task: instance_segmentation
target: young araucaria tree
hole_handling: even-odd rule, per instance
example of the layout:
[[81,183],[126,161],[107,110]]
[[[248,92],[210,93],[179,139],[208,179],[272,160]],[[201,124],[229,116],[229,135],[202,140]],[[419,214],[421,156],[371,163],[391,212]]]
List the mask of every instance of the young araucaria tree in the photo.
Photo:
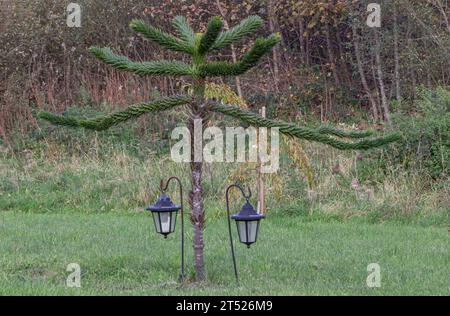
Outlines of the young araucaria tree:
[[[216,51],[223,49],[253,33],[262,25],[262,19],[257,16],[251,16],[227,31],[222,31],[222,20],[217,17],[212,18],[208,24],[204,33],[194,33],[184,17],[178,16],[172,21],[179,38],[164,32],[139,20],[133,20],[130,25],[131,29],[139,33],[146,38],[170,50],[186,54],[191,57],[191,63],[163,60],[144,62],[135,62],[123,56],[116,55],[108,48],[91,47],[92,54],[101,61],[121,71],[131,72],[141,76],[160,76],[191,77],[193,90],[192,95],[178,95],[164,98],[151,102],[131,106],[124,110],[102,117],[84,120],[65,116],[59,116],[46,112],[40,112],[39,117],[57,125],[84,128],[99,131],[148,113],[172,109],[178,106],[188,105],[189,115],[188,127],[191,132],[191,189],[189,197],[190,215],[194,230],[194,239],[193,243],[196,278],[199,282],[205,279],[205,273],[203,251],[204,247],[203,232],[205,217],[202,186],[202,162],[194,159],[194,120],[202,120],[203,127],[207,124],[210,112],[217,112],[236,118],[254,127],[278,127],[281,133],[300,139],[318,142],[343,150],[364,150],[384,145],[397,140],[398,136],[393,134],[385,137],[369,138],[372,132],[347,132],[328,127],[308,128],[277,120],[267,119],[234,105],[228,105],[205,99],[205,83],[208,78],[224,76],[239,76],[251,69],[280,41],[280,36],[275,34],[268,37],[256,39],[251,48],[235,63],[224,61],[209,61],[207,56],[214,56]],[[359,141],[348,141],[344,139],[359,139]]]

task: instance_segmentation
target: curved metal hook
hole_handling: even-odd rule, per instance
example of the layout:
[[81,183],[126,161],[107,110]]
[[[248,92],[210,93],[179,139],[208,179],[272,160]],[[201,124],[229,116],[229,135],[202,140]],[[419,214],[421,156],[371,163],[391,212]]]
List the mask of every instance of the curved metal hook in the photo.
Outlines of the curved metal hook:
[[162,192],[166,192],[170,183],[171,180],[176,180],[181,188],[182,186],[181,181],[178,177],[174,176],[168,179],[165,185],[164,186],[164,182],[161,178],[160,183],[160,189]]
[[247,186],[248,194],[246,197],[244,194],[244,196],[248,201],[250,199],[252,195],[252,192],[249,186],[248,188]]
[[244,191],[244,190],[240,184],[238,183],[240,182],[236,182],[236,183],[229,186],[226,191],[226,196],[228,196],[228,193],[231,188],[235,187],[239,189],[246,200],[249,200],[251,198],[252,194],[250,187],[247,187],[248,192],[247,196]]

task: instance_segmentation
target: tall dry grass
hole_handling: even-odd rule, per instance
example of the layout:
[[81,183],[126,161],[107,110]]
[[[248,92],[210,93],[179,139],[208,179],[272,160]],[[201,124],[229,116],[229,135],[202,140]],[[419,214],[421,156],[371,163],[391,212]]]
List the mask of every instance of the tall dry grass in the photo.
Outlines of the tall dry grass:
[[[0,209],[29,212],[141,212],[146,205],[155,201],[159,192],[159,180],[174,175],[180,176],[187,193],[189,187],[189,164],[174,163],[167,154],[151,154],[145,157],[136,156],[126,148],[110,144],[107,156],[100,153],[106,149],[98,141],[92,141],[92,150],[76,152],[53,140],[48,140],[39,149],[24,151],[18,157],[3,148],[0,161]],[[310,160],[314,175],[315,186],[312,190],[300,170],[292,169],[292,164],[287,157],[282,157],[281,168],[277,174],[266,176],[268,216],[279,214],[293,214],[316,218],[333,218],[341,220],[356,218],[378,222],[394,220],[429,225],[445,225],[450,207],[450,188],[443,181],[426,182],[421,174],[403,171],[393,165],[384,170],[371,171],[375,176],[359,174],[366,171],[361,166],[368,157],[325,149],[320,146],[305,143],[303,147]],[[209,216],[221,216],[225,214],[224,189],[236,180],[233,175],[243,176],[242,183],[256,192],[256,172],[245,164],[216,163],[206,165],[204,173],[205,205]],[[237,196],[232,207],[238,210],[242,202]],[[177,196],[177,192],[173,190],[172,195]]]

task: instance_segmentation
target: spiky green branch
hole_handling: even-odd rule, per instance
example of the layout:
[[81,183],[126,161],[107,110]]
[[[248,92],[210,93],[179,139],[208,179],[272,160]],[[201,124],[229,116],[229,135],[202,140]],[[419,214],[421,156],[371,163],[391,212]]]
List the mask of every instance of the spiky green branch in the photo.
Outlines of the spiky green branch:
[[[341,150],[365,150],[382,146],[400,139],[399,134],[392,134],[382,137],[371,139],[365,139],[358,142],[346,142],[332,138],[326,134],[321,133],[319,129],[315,129],[300,127],[293,124],[281,121],[268,119],[253,113],[234,106],[229,106],[210,101],[208,104],[210,110],[237,118],[246,123],[256,127],[265,127],[270,128],[277,127],[281,133],[290,136],[311,141],[322,143]],[[348,135],[340,132],[338,133],[342,135]],[[325,130],[329,132],[332,130]]]
[[320,126],[320,127],[316,129],[318,133],[322,134],[326,134],[336,136],[342,138],[354,138],[352,139],[365,138],[371,136],[375,133],[374,132],[370,130],[362,131],[348,131],[340,130],[330,126]]
[[263,22],[259,16],[250,16],[242,21],[240,23],[229,30],[220,34],[212,47],[212,50],[216,50],[224,48],[240,40],[246,36],[251,34],[257,31],[261,26]]
[[198,51],[201,55],[209,51],[211,47],[215,42],[223,26],[222,21],[219,17],[213,17],[208,24],[206,32],[203,35],[200,41],[200,43]]
[[119,70],[131,72],[141,76],[155,76],[159,75],[178,76],[192,76],[194,72],[191,66],[185,63],[178,61],[165,61],[167,60],[144,62],[134,62],[128,59],[127,57],[114,54],[109,48],[103,48],[91,47],[90,52],[97,58],[103,62]]
[[187,104],[193,99],[188,96],[174,96],[172,97],[162,98],[162,99],[148,103],[144,103],[128,107],[127,109],[103,117],[92,119],[79,119],[71,117],[57,115],[47,112],[42,112],[38,113],[38,117],[46,120],[55,125],[61,125],[71,127],[80,127],[100,131],[105,130],[115,125],[133,118],[136,118],[146,113],[171,109],[176,106]]
[[130,28],[136,32],[142,34],[145,38],[149,39],[162,46],[174,51],[186,53],[192,55],[194,51],[193,45],[189,42],[185,42],[180,40],[172,35],[166,33],[155,27],[148,25],[141,20],[133,20],[130,24]]
[[190,48],[190,50],[194,47],[195,39],[195,35],[193,30],[188,23],[186,18],[183,16],[176,16],[173,20],[173,24],[177,31],[179,35],[181,40],[187,44]]
[[200,67],[200,72],[202,76],[236,76],[240,75],[244,73],[255,66],[264,55],[268,52],[280,41],[280,37],[277,33],[267,38],[258,38],[255,42],[252,48],[243,56],[241,60],[235,63],[223,62],[214,62],[208,63]]

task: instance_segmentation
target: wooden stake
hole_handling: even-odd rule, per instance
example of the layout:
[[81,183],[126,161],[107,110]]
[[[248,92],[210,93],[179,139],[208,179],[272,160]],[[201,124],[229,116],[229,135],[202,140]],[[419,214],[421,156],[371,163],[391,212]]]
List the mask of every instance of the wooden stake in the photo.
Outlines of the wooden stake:
[[[267,213],[266,212],[265,205],[265,194],[264,179],[262,171],[263,165],[263,164],[260,159],[259,154],[259,131],[258,133],[258,196],[257,209],[258,213],[263,214]],[[260,112],[261,115],[264,119],[266,116],[266,108],[263,106]]]

